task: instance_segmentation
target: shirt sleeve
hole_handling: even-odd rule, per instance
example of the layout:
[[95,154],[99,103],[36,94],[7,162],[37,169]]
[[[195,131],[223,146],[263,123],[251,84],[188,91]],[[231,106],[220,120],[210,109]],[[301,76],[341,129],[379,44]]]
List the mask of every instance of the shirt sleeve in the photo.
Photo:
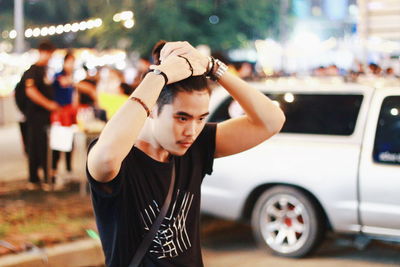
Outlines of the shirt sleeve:
[[[102,197],[114,197],[118,195],[122,186],[123,177],[125,172],[125,165],[126,160],[124,160],[121,165],[120,171],[119,172],[115,178],[108,182],[103,183],[96,180],[92,177],[88,170],[87,161],[86,162],[86,174],[93,194],[96,194]],[[96,143],[98,140],[98,137],[89,144],[88,150],[88,154],[92,148]]]
[[203,160],[204,164],[203,171],[203,176],[207,175],[206,174],[210,175],[212,173],[213,169],[214,156],[215,152],[216,140],[216,134],[217,124],[215,123],[207,123],[198,138],[198,144]]
[[28,69],[25,73],[23,77],[24,81],[24,82],[29,79],[33,79],[36,87],[37,85],[37,77],[36,70],[34,66],[31,66],[30,69]]

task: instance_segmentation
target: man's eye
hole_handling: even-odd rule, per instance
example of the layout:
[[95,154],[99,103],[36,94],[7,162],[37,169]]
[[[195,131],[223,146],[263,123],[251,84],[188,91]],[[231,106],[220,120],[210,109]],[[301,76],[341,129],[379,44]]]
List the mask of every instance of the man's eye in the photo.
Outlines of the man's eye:
[[187,121],[187,118],[185,117],[178,117],[176,118],[180,121]]

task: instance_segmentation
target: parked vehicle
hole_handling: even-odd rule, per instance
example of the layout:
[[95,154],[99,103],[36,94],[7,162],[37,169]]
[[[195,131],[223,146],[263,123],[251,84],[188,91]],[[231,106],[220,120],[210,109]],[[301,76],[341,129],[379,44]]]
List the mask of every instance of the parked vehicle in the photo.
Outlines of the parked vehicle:
[[[325,84],[316,82],[298,83],[293,81],[288,83],[259,83],[254,85],[279,104],[286,115],[286,122],[281,133],[254,148],[239,154],[215,160],[212,177],[205,177],[202,188],[202,211],[211,214],[233,220],[247,220],[251,223],[256,239],[269,250],[278,255],[289,257],[303,257],[313,251],[323,239],[327,230],[343,233],[358,233],[377,238],[400,242],[400,87],[375,89],[364,85],[338,83]],[[218,90],[212,99],[210,121],[219,122],[242,114],[241,107],[221,90]]]

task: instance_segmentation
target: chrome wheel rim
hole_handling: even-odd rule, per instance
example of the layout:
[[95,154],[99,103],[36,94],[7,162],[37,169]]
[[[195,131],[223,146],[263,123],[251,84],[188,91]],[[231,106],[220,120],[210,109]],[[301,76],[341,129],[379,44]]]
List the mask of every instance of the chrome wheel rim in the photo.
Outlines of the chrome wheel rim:
[[296,198],[287,194],[280,194],[272,197],[262,206],[259,224],[263,238],[267,245],[277,252],[285,254],[296,251],[304,245],[310,234],[310,216],[304,205]]

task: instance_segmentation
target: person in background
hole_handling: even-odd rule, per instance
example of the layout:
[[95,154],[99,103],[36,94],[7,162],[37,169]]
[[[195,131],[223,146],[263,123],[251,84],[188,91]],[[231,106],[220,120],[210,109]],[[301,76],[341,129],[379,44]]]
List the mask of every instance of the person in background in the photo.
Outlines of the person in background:
[[58,103],[53,100],[53,90],[46,78],[47,65],[55,49],[54,45],[48,41],[44,41],[38,46],[39,54],[39,59],[25,74],[25,93],[28,101],[26,107],[27,135],[27,147],[29,163],[29,180],[28,188],[29,190],[41,188],[41,184],[38,174],[39,167],[43,169],[44,177],[44,182],[48,183],[47,153],[48,147],[48,137],[47,133],[50,123],[50,113],[59,109]]
[[98,107],[98,102],[97,87],[100,74],[100,69],[96,69],[96,74],[92,76],[89,74],[89,70],[86,65],[83,65],[83,69],[84,69],[86,73],[86,77],[84,79],[77,83],[76,87],[77,91],[77,98],[78,104],[80,108],[92,108],[94,113],[95,117],[103,121],[107,121],[107,116],[106,111]]
[[385,77],[388,78],[399,78],[399,76],[395,74],[393,67],[387,67],[385,70]]
[[97,101],[97,94],[96,92],[98,79],[99,71],[98,69],[95,76],[93,76],[89,75],[89,71],[87,66],[83,64],[83,69],[84,69],[86,73],[86,77],[84,79],[77,83],[76,88],[77,90],[78,102],[80,106],[90,106],[94,107],[96,105]]
[[250,62],[244,61],[245,62],[241,62],[240,66],[238,69],[238,74],[241,79],[246,80],[254,80],[255,77],[254,72],[254,68],[252,64]]
[[[75,120],[75,112],[73,112],[73,104],[75,107],[77,103],[73,103],[75,89],[74,88],[73,74],[74,71],[75,57],[72,52],[73,51],[68,51],[64,58],[63,67],[62,71],[56,74],[54,78],[53,85],[54,90],[55,94],[55,100],[62,108],[59,112],[64,113],[60,115],[63,120],[68,120],[60,123],[64,126],[70,126]],[[51,181],[54,185],[56,182],[57,172],[57,168],[60,157],[60,151],[54,150],[52,152],[52,166]],[[66,166],[67,172],[70,173],[72,172],[71,159],[72,155],[72,151],[68,152],[65,152]],[[66,125],[62,124],[66,123]]]
[[134,90],[134,88],[126,82],[125,78],[124,73],[118,70],[114,70],[114,71],[118,77],[120,82],[119,87],[118,93],[120,94],[129,96]]
[[368,66],[369,73],[375,76],[380,76],[382,71],[381,67],[377,64],[373,63],[370,63]]
[[134,90],[140,83],[144,75],[146,74],[151,63],[150,62],[146,57],[140,57],[139,61],[137,63],[137,73],[133,82],[131,85],[131,86]]
[[120,93],[125,95],[130,96],[132,92],[133,94],[134,88],[125,82],[121,82],[120,87]]

